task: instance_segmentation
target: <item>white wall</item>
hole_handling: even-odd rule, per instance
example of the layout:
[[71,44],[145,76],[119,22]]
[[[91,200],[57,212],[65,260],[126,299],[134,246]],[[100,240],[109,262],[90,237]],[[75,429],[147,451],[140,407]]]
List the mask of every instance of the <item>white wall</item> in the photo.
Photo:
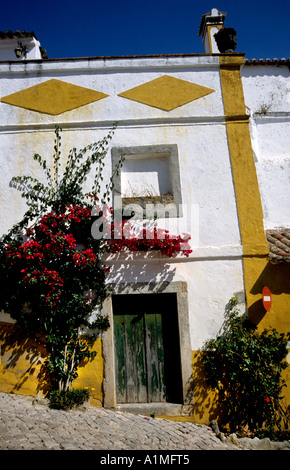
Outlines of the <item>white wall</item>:
[[[53,116],[0,103],[0,164],[2,175],[0,232],[4,233],[12,224],[20,219],[25,207],[24,202],[17,191],[8,186],[12,176],[23,174],[39,175],[38,166],[31,158],[35,152],[47,158],[53,154],[54,124],[62,126],[62,155],[66,155],[73,146],[80,148],[103,137],[117,120],[119,124],[110,145],[114,147],[130,147],[146,145],[177,144],[178,150],[183,204],[188,208],[181,219],[173,221],[172,232],[177,228],[193,233],[193,254],[187,259],[179,256],[175,260],[163,259],[158,255],[144,259],[143,255],[117,256],[118,261],[110,259],[113,268],[108,281],[114,282],[149,281],[153,279],[169,281],[182,280],[188,284],[189,309],[192,349],[198,349],[206,339],[218,332],[222,324],[225,306],[231,296],[243,290],[242,252],[232,174],[231,170],[220,84],[218,57],[186,57],[92,60],[45,61],[40,66],[36,63],[10,64],[0,64],[0,91],[2,97],[53,78],[107,93],[109,97],[82,107]],[[119,93],[165,74],[215,89],[211,94],[168,112],[120,97]],[[187,215],[193,207],[198,209],[198,219],[189,224]],[[105,176],[109,178],[111,170],[111,157],[110,150],[106,158]]]
[[121,173],[121,193],[123,197],[146,196],[159,196],[171,192],[172,194],[172,187],[170,177],[170,169],[168,156],[139,156],[141,155],[133,157],[128,155],[122,166]]
[[251,131],[253,148],[255,155],[257,172],[264,213],[265,228],[290,227],[290,198],[289,194],[290,174],[290,89],[289,69],[285,66],[265,65],[245,65],[242,70],[242,79],[245,97],[245,102],[251,113]]
[[[6,61],[17,60],[15,61],[23,60],[42,59],[40,48],[40,42],[33,37],[24,38],[4,39],[0,40],[0,61]],[[26,54],[22,54],[20,58],[18,59],[15,54],[14,49],[19,47],[18,42],[25,46],[27,51]]]

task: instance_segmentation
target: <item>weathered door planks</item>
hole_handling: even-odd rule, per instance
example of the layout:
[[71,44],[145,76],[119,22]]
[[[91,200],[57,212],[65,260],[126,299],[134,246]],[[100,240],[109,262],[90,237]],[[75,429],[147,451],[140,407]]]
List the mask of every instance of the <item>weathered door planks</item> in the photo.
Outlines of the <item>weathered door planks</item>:
[[164,380],[164,355],[163,344],[162,321],[161,314],[145,314],[144,317],[145,328],[146,346],[147,370],[148,392],[148,402],[159,402],[166,401],[166,394]]
[[[172,320],[172,313],[167,312],[170,307],[174,314],[174,305],[164,301],[166,297],[161,294],[162,302],[160,296],[150,295],[121,295],[113,297],[114,323],[115,349],[115,369],[117,389],[117,403],[126,403],[164,402],[172,395],[172,391],[166,389],[166,382],[170,382],[165,376],[166,351],[164,349],[164,329],[170,338],[166,338],[167,349],[172,349],[172,333],[168,334]],[[179,355],[179,349],[174,346],[174,354]],[[173,332],[176,337],[176,325],[172,324]],[[176,387],[176,383],[172,379],[170,387]],[[166,354],[170,357],[170,353]]]

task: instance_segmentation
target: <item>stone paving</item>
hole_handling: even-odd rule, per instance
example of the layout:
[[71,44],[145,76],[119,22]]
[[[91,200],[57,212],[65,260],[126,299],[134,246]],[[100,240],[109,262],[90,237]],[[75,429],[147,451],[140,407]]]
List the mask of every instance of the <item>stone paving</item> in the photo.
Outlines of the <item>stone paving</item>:
[[[92,450],[125,451],[148,450],[188,451],[197,450],[230,450],[253,449],[249,443],[227,439],[223,443],[210,427],[189,422],[182,422],[144,416],[125,412],[108,410],[98,407],[90,406],[86,408],[67,411],[50,409],[46,404],[34,403],[32,397],[10,394],[0,393],[0,450]],[[286,441],[287,446],[281,447],[290,450],[290,442]],[[268,448],[262,445],[254,448],[260,450]]]

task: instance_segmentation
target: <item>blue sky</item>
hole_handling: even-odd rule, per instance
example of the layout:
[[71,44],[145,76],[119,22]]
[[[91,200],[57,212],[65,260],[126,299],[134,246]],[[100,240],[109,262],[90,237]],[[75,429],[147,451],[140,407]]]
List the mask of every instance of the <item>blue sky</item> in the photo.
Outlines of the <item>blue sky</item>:
[[99,56],[112,56],[153,54],[204,53],[202,41],[198,34],[201,16],[214,8],[227,13],[225,26],[236,28],[238,43],[236,52],[245,52],[247,59],[257,58],[289,58],[290,44],[289,28],[290,20],[290,0],[263,1],[259,0],[133,0],[44,0],[1,0],[0,30],[23,30],[34,31],[42,46],[47,50],[48,58]]

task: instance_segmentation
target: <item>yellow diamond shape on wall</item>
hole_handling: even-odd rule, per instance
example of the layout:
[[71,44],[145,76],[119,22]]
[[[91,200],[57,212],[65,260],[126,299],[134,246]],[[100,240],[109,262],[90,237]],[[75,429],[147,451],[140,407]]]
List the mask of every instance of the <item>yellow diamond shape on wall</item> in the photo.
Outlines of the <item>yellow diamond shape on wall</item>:
[[52,79],[45,82],[28,88],[1,98],[2,102],[31,110],[53,115],[57,115],[62,113],[99,100],[108,96],[104,93],[55,79]]
[[166,75],[163,76],[121,93],[118,95],[128,99],[167,111],[170,111],[185,104],[214,92],[212,89],[190,82]]

